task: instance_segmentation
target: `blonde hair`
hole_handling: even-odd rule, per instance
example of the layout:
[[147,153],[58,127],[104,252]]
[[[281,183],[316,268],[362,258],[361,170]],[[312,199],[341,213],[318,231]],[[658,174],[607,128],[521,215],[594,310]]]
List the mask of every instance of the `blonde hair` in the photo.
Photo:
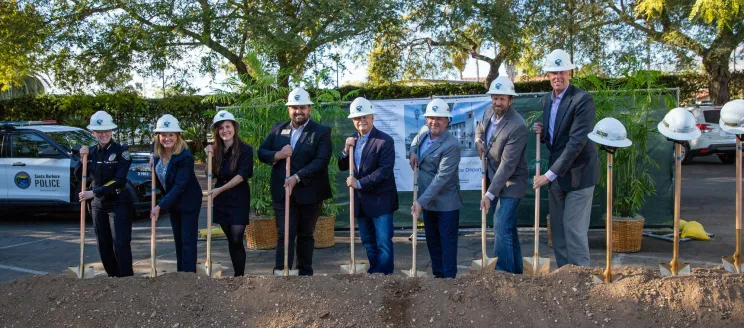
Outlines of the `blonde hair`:
[[[188,149],[188,146],[181,136],[181,133],[175,132],[162,132],[165,133],[175,133],[177,137],[173,151],[173,155],[179,155],[183,150]],[[156,141],[154,146],[154,150],[155,156],[160,157],[165,153],[165,148],[160,142],[159,137],[161,133],[156,133]]]

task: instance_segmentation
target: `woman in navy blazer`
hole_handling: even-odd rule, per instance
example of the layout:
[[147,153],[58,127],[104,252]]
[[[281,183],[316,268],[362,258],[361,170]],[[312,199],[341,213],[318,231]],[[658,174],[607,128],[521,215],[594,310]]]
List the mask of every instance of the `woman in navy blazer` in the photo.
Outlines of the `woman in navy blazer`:
[[154,147],[155,156],[154,161],[158,188],[163,191],[163,196],[157,206],[152,209],[151,216],[157,219],[161,208],[167,209],[169,213],[176,247],[177,271],[190,272],[196,272],[198,221],[202,199],[202,191],[194,171],[194,158],[180,134],[182,132],[177,121],[172,115],[166,114],[157,121],[155,132],[156,140]]

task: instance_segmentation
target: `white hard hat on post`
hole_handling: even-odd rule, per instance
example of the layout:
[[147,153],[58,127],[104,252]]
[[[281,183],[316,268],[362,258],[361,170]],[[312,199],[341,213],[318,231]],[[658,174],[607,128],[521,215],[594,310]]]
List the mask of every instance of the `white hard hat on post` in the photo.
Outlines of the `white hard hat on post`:
[[674,108],[667,113],[662,121],[658,125],[657,127],[660,133],[670,139],[681,141],[688,141],[699,138],[702,134],[699,128],[697,127],[695,119],[691,112],[683,108]]
[[492,95],[504,95],[517,96],[515,90],[514,83],[506,76],[500,75],[495,79],[491,82],[490,87],[487,94]]
[[737,99],[728,102],[723,106],[720,112],[720,116],[719,125],[724,131],[735,134],[744,134],[744,99]]
[[632,145],[632,141],[628,139],[626,130],[622,123],[614,118],[608,117],[597,122],[592,132],[588,134],[589,139],[599,144],[606,146],[619,148],[624,147],[628,147]]
[[288,102],[284,105],[289,106],[313,105],[313,103],[310,99],[309,93],[301,87],[298,87],[291,91],[288,97]]
[[211,128],[214,129],[219,122],[226,121],[226,120],[233,121],[237,128],[239,127],[239,123],[235,118],[233,114],[226,110],[221,110],[214,116],[213,121]]
[[571,62],[571,59],[568,53],[561,49],[556,49],[551,52],[546,58],[544,63],[543,70],[546,72],[556,72],[572,70],[577,67]]
[[349,109],[350,113],[347,118],[352,118],[369,115],[375,115],[372,109],[372,105],[370,101],[362,97],[357,97],[351,104]]
[[181,133],[184,131],[180,128],[178,120],[174,116],[167,114],[159,118],[156,124],[156,128],[154,130],[155,133],[176,132]]
[[95,131],[104,131],[116,129],[117,125],[113,123],[113,119],[111,115],[104,111],[98,111],[92,115],[90,119],[89,125],[87,126],[88,130]]
[[443,100],[438,98],[434,99],[428,103],[423,117],[443,117],[452,118],[451,110],[448,104]]

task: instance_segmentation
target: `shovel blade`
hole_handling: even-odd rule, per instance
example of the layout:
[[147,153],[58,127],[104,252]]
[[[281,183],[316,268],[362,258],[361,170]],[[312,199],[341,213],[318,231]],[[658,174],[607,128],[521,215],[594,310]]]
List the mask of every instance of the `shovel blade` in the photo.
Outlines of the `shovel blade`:
[[608,282],[604,273],[600,273],[602,274],[593,274],[593,282],[596,284],[613,283],[621,279],[621,275],[612,275],[611,279]]
[[283,277],[288,276],[298,276],[298,270],[276,270],[275,268],[272,272],[273,276]]
[[472,271],[494,270],[497,263],[498,258],[494,257],[496,258],[485,257],[485,265],[483,259],[474,260],[472,261],[471,270]]
[[739,274],[744,273],[744,256],[739,256],[738,260],[733,256],[724,256],[722,259],[722,263],[725,270],[729,272]]
[[168,271],[160,269],[157,269],[161,267],[159,264],[159,262],[156,262],[155,266],[156,270],[153,276],[152,270],[151,270],[146,273],[142,275],[142,277],[147,278],[155,278],[163,275],[167,273],[168,273]]
[[209,276],[212,278],[221,278],[222,276],[222,271],[227,268],[223,266],[222,267],[221,262],[212,262],[212,272],[210,276],[209,271],[209,266],[205,263],[197,263],[197,273],[203,275]]
[[368,264],[364,263],[357,263],[352,266],[351,264],[343,265],[341,265],[341,270],[343,273],[350,274],[363,274],[367,272],[368,268]]
[[401,270],[402,273],[408,277],[426,277],[426,272],[417,270],[414,272],[410,269],[408,270]]
[[82,276],[81,273],[80,266],[71,266],[69,267],[68,268],[67,275],[70,277],[80,279],[87,279],[95,277],[96,274],[93,266],[89,266],[85,267],[84,273]]
[[544,276],[550,273],[550,258],[542,257],[537,257],[538,264],[536,273],[534,270],[534,265],[535,257],[523,257],[523,274],[531,276]]
[[683,275],[687,275],[691,274],[691,269],[689,263],[678,263],[676,272],[670,263],[661,263],[660,268],[661,274],[666,277],[678,276]]

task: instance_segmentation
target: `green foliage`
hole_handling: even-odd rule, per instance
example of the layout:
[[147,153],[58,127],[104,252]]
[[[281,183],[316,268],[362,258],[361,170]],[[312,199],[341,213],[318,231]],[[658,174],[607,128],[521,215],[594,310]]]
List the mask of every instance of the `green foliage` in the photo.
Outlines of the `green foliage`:
[[[628,138],[633,141],[633,146],[619,149],[615,152],[613,169],[615,174],[613,181],[613,215],[624,217],[634,217],[644,205],[648,197],[656,192],[654,181],[649,171],[652,168],[657,168],[658,164],[650,157],[647,151],[648,139],[657,132],[656,127],[657,122],[650,118],[650,114],[653,108],[658,108],[660,100],[668,108],[673,108],[676,101],[670,94],[653,90],[658,88],[659,73],[644,71],[626,75],[622,82],[612,82],[608,83],[596,77],[588,76],[584,80],[573,82],[580,87],[596,90],[593,95],[596,106],[596,122],[609,116],[617,119],[625,126]],[[607,169],[605,152],[600,150],[600,162],[602,166],[602,178],[599,185],[604,187],[606,182]]]
[[12,86],[22,84],[25,76],[35,75],[39,70],[38,54],[43,51],[43,42],[47,31],[42,18],[31,5],[21,5],[14,0],[0,1],[0,91],[7,90]]
[[194,138],[190,146],[195,153],[199,152],[206,137],[209,118],[203,114],[214,106],[201,103],[202,97],[198,96],[180,96],[161,99],[144,99],[135,93],[127,92],[94,95],[76,94],[64,96],[54,95],[27,96],[0,101],[0,120],[55,120],[60,123],[84,128],[88,123],[89,117],[95,112],[101,110],[106,111],[113,116],[118,128],[114,135],[118,141],[148,149],[153,136],[151,129],[159,117],[165,114],[173,114],[180,122],[181,126],[193,132]]

